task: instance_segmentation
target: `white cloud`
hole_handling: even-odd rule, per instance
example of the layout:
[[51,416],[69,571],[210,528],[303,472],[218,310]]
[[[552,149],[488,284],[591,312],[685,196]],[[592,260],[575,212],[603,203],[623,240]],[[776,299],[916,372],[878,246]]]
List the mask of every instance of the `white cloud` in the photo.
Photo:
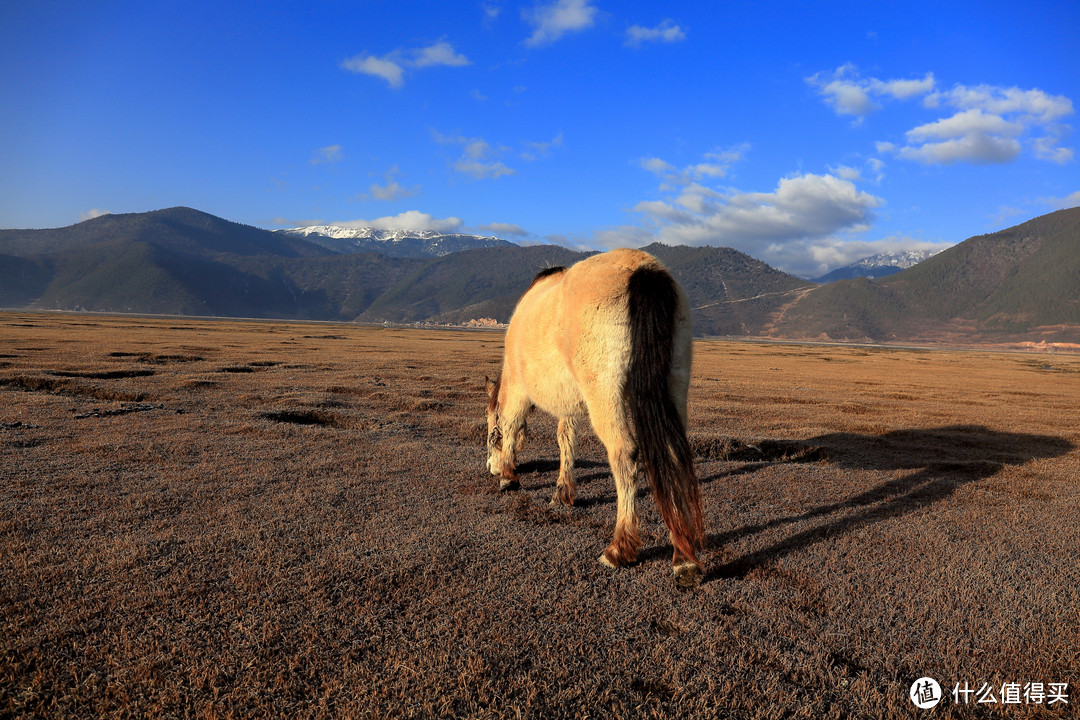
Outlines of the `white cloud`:
[[1051,123],[1072,114],[1074,110],[1071,100],[1064,96],[1052,96],[1039,89],[1024,90],[1014,87],[1006,88],[984,84],[972,87],[957,85],[947,91],[935,93],[926,99],[927,107],[934,107],[943,102],[960,109],[977,109],[998,115],[1015,114],[1026,116],[1030,122],[1041,124]]
[[514,175],[516,171],[508,167],[501,161],[494,159],[495,152],[487,141],[480,139],[470,139],[465,143],[462,156],[454,164],[454,169],[463,174],[469,175],[476,179],[493,179],[506,175]]
[[817,88],[819,92],[838,114],[855,116],[858,120],[882,107],[872,97],[889,97],[902,100],[929,93],[935,88],[935,80],[932,73],[927,73],[922,79],[897,79],[884,81],[876,78],[862,79],[854,65],[847,64],[831,72],[820,72],[806,79],[809,84]]
[[806,79],[838,114],[854,116],[857,125],[867,115],[883,108],[877,99],[886,98],[905,100],[921,96],[923,108],[935,109],[945,106],[954,108],[954,114],[909,130],[903,145],[887,141],[876,142],[878,152],[928,164],[949,164],[960,162],[983,164],[1012,162],[1028,147],[1037,158],[1062,164],[1074,160],[1074,150],[1060,143],[1070,128],[1061,121],[1074,113],[1072,101],[1063,95],[1052,95],[1041,90],[987,85],[967,86],[958,84],[947,90],[937,90],[934,75],[928,72],[922,79],[881,80],[861,77],[855,65],[847,64],[831,72],[820,72]]
[[1024,129],[1020,126],[1006,121],[999,116],[986,114],[979,110],[971,110],[907,131],[909,145],[894,150],[898,157],[928,164],[951,164],[955,162],[970,162],[976,164],[1006,163],[1013,160],[1021,153],[1021,146],[1016,137]]
[[469,64],[467,57],[454,51],[453,47],[447,42],[441,41],[429,46],[415,51],[415,56],[410,66],[416,68],[421,68],[433,66],[461,67]]
[[[515,151],[511,148],[503,145],[493,146],[482,138],[457,135],[445,135],[433,129],[431,134],[437,143],[445,145],[462,145],[462,154],[453,164],[454,170],[477,179],[493,179],[508,175],[515,175],[518,171],[506,165],[501,158]],[[524,149],[517,153],[519,157],[529,162],[533,162],[548,156],[552,150],[563,145],[563,135],[560,131],[552,140],[544,142],[524,142]]]
[[748,143],[743,143],[724,150],[718,150],[704,154],[702,162],[692,164],[680,169],[662,159],[654,157],[639,159],[639,166],[661,177],[667,182],[682,186],[690,185],[704,179],[714,179],[726,177],[732,165],[742,160],[751,147]]
[[404,85],[405,69],[420,69],[439,66],[454,67],[462,67],[470,64],[468,57],[456,52],[450,43],[445,41],[439,41],[428,46],[411,49],[399,49],[380,57],[369,55],[358,55],[342,62],[341,67],[354,73],[371,75],[386,80],[391,88],[398,89]]
[[1043,201],[1055,209],[1064,209],[1080,207],[1080,190],[1062,198],[1045,198]]
[[945,104],[959,109],[954,115],[914,128],[906,133],[907,143],[903,148],[890,143],[879,143],[879,152],[891,152],[902,158],[929,164],[950,164],[956,162],[970,162],[976,164],[1004,163],[1014,161],[1023,151],[1025,136],[1032,135],[1029,145],[1036,158],[1058,163],[1070,162],[1074,156],[1073,148],[1060,146],[1061,138],[1069,129],[1058,121],[1073,112],[1072,102],[1063,96],[1050,96],[1042,91],[988,86],[967,87],[958,85],[950,90],[927,96],[923,105],[933,109]]
[[94,208],[80,214],[80,221],[85,221],[112,214],[109,211],[96,208]]
[[666,19],[654,28],[647,28],[636,24],[628,28],[627,27],[625,45],[631,47],[639,47],[646,42],[653,42],[672,43],[684,40],[686,36],[684,30],[669,19]]
[[561,132],[550,141],[546,142],[530,142],[526,143],[527,150],[521,153],[521,157],[527,161],[531,162],[547,156],[553,148],[562,147],[563,143],[563,134]]
[[419,231],[428,230],[447,233],[456,231],[462,227],[464,223],[460,218],[454,217],[438,219],[429,214],[414,210],[409,210],[396,215],[369,220],[363,219],[333,223],[339,226],[357,228],[369,227],[386,230],[400,230]]
[[374,183],[369,188],[370,195],[373,199],[385,201],[390,201],[413,196],[419,192],[419,186],[405,187],[401,186],[394,177],[401,173],[396,165],[388,170],[385,176],[385,184],[381,185]]
[[336,144],[317,149],[313,152],[309,163],[314,165],[340,162],[344,158],[342,145]]
[[529,236],[529,233],[519,225],[499,222],[495,222],[479,226],[480,230],[493,233],[499,235],[511,235],[521,237]]
[[390,87],[396,89],[402,87],[404,83],[404,70],[402,66],[393,60],[371,56],[358,56],[342,61],[342,67],[352,72],[380,77],[387,81]]
[[971,109],[956,114],[950,117],[917,127],[907,132],[909,139],[920,140],[929,138],[950,139],[972,134],[1014,137],[1023,132],[1023,127],[1016,123],[1010,123],[1000,116],[986,113],[979,109]]
[[556,0],[558,1],[537,6],[530,10],[523,11],[524,18],[534,27],[534,32],[525,42],[526,46],[537,47],[553,43],[569,32],[579,32],[594,26],[598,8],[591,5],[589,0]]
[[829,168],[830,172],[843,180],[854,182],[859,182],[863,180],[860,170],[846,165],[842,165]]
[[[873,211],[884,203],[882,199],[858,190],[853,183],[833,175],[803,174],[781,179],[773,192],[722,192],[696,184],[685,185],[675,199],[643,201],[633,208],[655,226],[652,238],[668,244],[687,245],[708,245],[733,247],[790,272],[812,274],[826,262],[825,257],[848,241],[837,236],[866,231],[873,219]],[[642,237],[640,233],[628,233],[624,227],[598,237],[598,243],[612,243]]]

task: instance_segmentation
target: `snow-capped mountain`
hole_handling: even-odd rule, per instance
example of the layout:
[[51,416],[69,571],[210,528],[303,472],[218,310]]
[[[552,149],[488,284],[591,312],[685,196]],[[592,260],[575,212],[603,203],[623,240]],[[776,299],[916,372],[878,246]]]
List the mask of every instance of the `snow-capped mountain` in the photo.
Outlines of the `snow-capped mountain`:
[[442,233],[435,231],[386,230],[368,227],[356,228],[328,225],[317,225],[276,231],[299,237],[339,253],[346,254],[371,251],[394,257],[439,257],[460,251],[481,248],[514,246],[514,244],[494,236],[479,236],[466,234]]
[[888,267],[894,267],[900,269],[907,269],[925,260],[938,252],[929,250],[908,250],[898,252],[878,254],[864,258],[854,263],[850,267],[870,269]]
[[860,277],[877,278],[891,275],[913,266],[936,254],[938,250],[908,250],[889,253],[882,253],[863,258],[850,265],[836,269],[820,277],[812,279],[821,285],[839,280]]

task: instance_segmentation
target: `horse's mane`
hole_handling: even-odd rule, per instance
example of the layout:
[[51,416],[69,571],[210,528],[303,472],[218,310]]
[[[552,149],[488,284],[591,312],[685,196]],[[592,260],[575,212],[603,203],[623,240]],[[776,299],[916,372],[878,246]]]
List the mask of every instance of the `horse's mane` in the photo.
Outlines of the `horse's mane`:
[[543,269],[539,271],[528,288],[530,289],[541,280],[546,277],[564,272],[567,269],[563,266],[551,266]]

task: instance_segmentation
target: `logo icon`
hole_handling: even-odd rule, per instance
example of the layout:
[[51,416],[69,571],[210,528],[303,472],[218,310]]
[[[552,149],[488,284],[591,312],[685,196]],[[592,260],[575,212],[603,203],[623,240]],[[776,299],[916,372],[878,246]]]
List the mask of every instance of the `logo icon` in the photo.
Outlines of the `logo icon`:
[[929,677],[922,677],[915,681],[911,686],[909,693],[909,697],[916,706],[921,709],[930,709],[934,707],[941,701],[942,697],[941,688],[937,681]]

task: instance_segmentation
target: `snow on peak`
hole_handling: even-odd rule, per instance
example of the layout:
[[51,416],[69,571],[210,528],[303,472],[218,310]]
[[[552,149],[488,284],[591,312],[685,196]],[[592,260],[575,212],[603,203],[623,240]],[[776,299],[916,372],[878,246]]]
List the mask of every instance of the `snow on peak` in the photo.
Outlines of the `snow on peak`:
[[939,251],[933,250],[907,250],[895,252],[878,254],[863,258],[852,264],[852,267],[867,269],[886,267],[897,267],[903,269],[909,268],[925,260]]

